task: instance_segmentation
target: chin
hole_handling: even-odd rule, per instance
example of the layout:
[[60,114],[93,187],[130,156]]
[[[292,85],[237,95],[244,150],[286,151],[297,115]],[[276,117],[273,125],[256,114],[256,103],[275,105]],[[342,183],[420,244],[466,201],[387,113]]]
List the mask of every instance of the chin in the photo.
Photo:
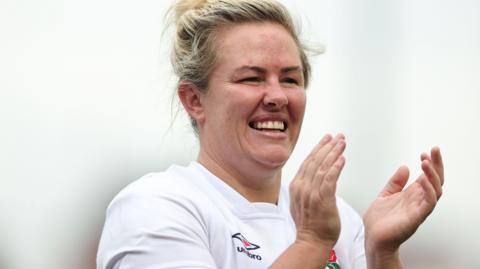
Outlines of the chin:
[[258,156],[257,161],[267,167],[271,169],[278,169],[283,167],[289,158],[291,156],[285,152],[270,152],[260,156]]

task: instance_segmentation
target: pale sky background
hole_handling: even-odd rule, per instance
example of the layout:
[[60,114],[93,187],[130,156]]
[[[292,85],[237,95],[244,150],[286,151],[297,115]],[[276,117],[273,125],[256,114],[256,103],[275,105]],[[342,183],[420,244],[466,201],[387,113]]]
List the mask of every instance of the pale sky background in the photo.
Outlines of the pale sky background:
[[[163,170],[173,163],[185,164],[196,158],[197,142],[182,112],[172,124],[171,99],[176,81],[170,70],[168,56],[168,35],[162,39],[163,15],[171,1],[73,0],[0,0],[0,269],[38,268],[43,269],[93,269],[95,254],[108,203],[121,188],[147,172]],[[344,0],[284,0],[296,18],[303,21],[303,38],[315,43],[324,43],[327,49],[324,55],[313,58],[313,82],[308,90],[307,114],[297,148],[285,168],[284,179],[289,182],[301,162],[324,133],[342,132],[347,136],[346,166],[340,180],[339,194],[362,214],[398,166],[405,164],[411,168],[413,177],[419,174],[419,154],[437,144],[442,148],[446,167],[446,180],[444,194],[434,213],[401,250],[405,267],[411,269],[480,269],[480,217],[479,176],[480,131],[480,1],[470,0],[366,0],[362,1]]]

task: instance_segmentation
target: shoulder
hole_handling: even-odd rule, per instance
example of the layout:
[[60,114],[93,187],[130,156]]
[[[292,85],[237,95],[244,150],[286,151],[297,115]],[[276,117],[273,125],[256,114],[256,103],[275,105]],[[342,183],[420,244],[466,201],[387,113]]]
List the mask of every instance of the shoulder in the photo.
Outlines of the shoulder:
[[131,183],[117,194],[109,205],[107,210],[111,210],[116,205],[124,203],[126,201],[131,201],[135,200],[149,202],[165,200],[174,200],[178,202],[186,202],[190,200],[196,200],[198,196],[202,196],[202,192],[199,192],[199,188],[203,181],[201,175],[189,167],[185,167],[174,165],[165,171],[161,172],[150,173]]
[[160,228],[172,225],[191,225],[189,227],[202,226],[205,203],[207,194],[201,191],[202,178],[193,171],[187,167],[173,166],[164,172],[150,173],[131,183],[116,195],[108,207],[106,223],[113,233],[116,229],[120,233],[127,231],[144,230],[156,230]]
[[150,173],[145,175],[137,180],[131,183],[118,193],[111,203],[126,196],[144,196],[159,197],[171,193],[182,193],[182,191],[189,191],[194,189],[193,185],[198,184],[197,175],[194,170],[187,167],[173,165],[166,170],[167,171]]
[[[203,266],[204,263],[195,263],[195,267],[200,264],[205,268],[211,268],[212,262],[208,256],[209,243],[207,229],[207,219],[208,211],[202,201],[208,195],[198,189],[202,178],[196,178],[196,173],[184,167],[172,167],[165,172],[148,174],[130,184],[117,194],[108,207],[107,214],[97,254],[97,260],[98,268],[115,268],[120,264],[126,268],[138,268],[148,264],[156,264],[160,268],[170,268],[174,264],[179,267],[191,266],[198,255],[205,257],[204,262],[209,266]],[[180,249],[189,250],[190,256],[186,255]],[[165,248],[173,250],[164,252]]]

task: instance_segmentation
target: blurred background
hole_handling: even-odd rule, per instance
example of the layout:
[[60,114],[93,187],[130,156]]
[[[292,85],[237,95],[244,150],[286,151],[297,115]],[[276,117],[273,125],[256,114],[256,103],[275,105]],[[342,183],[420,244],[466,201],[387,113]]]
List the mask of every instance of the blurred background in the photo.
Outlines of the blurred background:
[[[163,16],[171,1],[73,0],[0,0],[0,268],[95,269],[95,254],[108,203],[120,189],[147,172],[163,170],[173,163],[187,164],[196,157],[198,145],[184,113],[178,112],[177,101],[172,98],[176,80],[170,69],[168,56],[170,35],[161,36],[165,23]],[[347,164],[340,180],[339,193],[362,214],[396,169],[403,164],[410,166],[413,180],[420,174],[419,154],[437,144],[442,147],[446,168],[446,180],[444,194],[435,211],[401,250],[406,269],[480,268],[480,213],[480,179],[479,168],[480,140],[480,1],[468,0],[374,1],[283,0],[303,26],[303,38],[314,44],[326,44],[326,54],[313,58],[313,82],[308,90],[307,114],[296,150],[285,168],[284,179],[287,184],[301,162],[324,133],[343,132],[347,138]]]

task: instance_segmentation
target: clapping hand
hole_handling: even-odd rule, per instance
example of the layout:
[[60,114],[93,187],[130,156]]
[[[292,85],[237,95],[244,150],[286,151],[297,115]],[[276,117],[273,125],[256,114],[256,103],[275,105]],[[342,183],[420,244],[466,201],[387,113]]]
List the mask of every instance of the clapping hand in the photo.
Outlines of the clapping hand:
[[335,193],[337,181],[345,163],[343,153],[346,145],[343,134],[339,134],[334,138],[330,135],[326,135],[312,151],[302,164],[290,186],[290,207],[292,216],[296,226],[297,234],[295,242],[288,247],[273,263],[269,268],[301,268],[305,269],[314,268],[324,268],[330,253],[340,234],[340,222]]
[[345,163],[345,159],[342,155],[346,145],[343,135],[339,134],[334,138],[327,134],[314,149],[302,164],[290,186],[291,206],[291,212],[297,228],[297,241],[301,241],[309,244],[319,244],[331,249],[337,240],[340,232],[340,223],[335,196],[337,180]]
[[405,186],[409,177],[409,171],[407,167],[403,166],[399,168],[389,181],[386,186],[369,208],[364,216],[366,248],[367,260],[369,253],[377,253],[374,255],[398,255],[398,250],[401,244],[409,238],[425,220],[433,210],[442,194],[442,188],[444,181],[444,171],[442,158],[439,147],[435,147],[431,151],[430,155],[426,153],[421,154],[421,166],[423,173],[410,185],[406,189]]

